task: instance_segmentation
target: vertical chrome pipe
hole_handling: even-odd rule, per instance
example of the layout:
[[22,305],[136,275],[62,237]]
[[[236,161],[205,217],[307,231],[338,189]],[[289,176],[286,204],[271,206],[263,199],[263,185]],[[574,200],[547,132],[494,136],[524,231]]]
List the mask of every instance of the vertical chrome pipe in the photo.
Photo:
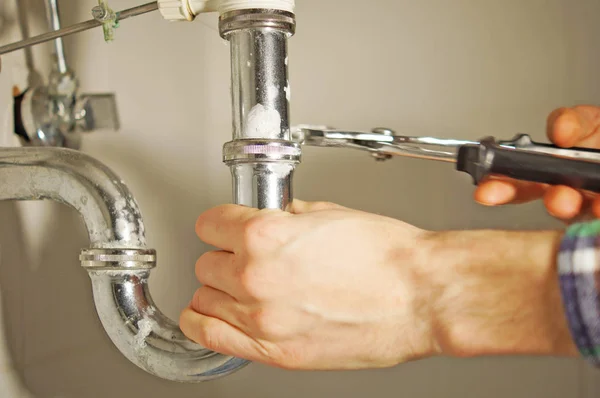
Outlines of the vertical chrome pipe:
[[286,61],[287,57],[287,35],[285,31],[273,30],[266,28],[255,28],[257,29],[238,30],[227,35],[231,44],[232,76],[233,130],[234,139],[257,138],[289,139],[288,78]]
[[233,140],[224,146],[224,162],[229,165],[232,173],[234,203],[257,208],[286,209],[293,198],[293,173],[301,158],[301,150],[299,145],[291,141],[289,115],[288,47],[287,42],[295,31],[295,18],[292,13],[280,11],[251,9],[226,13],[220,17],[221,36],[230,42],[232,92]]
[[[46,5],[49,22],[51,30],[56,31],[61,29],[59,9],[58,5],[57,0],[46,0]],[[67,74],[68,69],[62,37],[54,39],[54,44],[56,56],[57,67],[58,71],[62,74]]]

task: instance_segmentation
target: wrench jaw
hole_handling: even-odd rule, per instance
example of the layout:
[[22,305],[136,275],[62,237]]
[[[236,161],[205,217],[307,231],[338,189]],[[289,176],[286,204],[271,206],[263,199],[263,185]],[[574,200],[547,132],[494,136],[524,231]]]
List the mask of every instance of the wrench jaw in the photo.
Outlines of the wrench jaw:
[[376,128],[369,132],[348,131],[312,125],[299,125],[292,128],[292,139],[301,145],[324,147],[334,147],[360,150],[369,152],[373,158],[379,161],[388,160],[396,156],[400,156],[449,162],[456,162],[457,153],[461,145],[469,144],[472,142],[447,139],[442,139],[431,137],[414,137],[397,135],[393,130],[386,128]]
[[292,141],[296,142],[297,144],[309,146],[319,146],[328,147],[331,142],[326,139],[326,132],[334,130],[333,128],[322,125],[297,125],[290,128]]
[[[385,149],[381,144],[384,136],[380,136],[376,129],[371,133],[347,132],[326,126],[310,125],[300,125],[291,127],[292,140],[300,145],[317,147],[338,148],[355,149],[369,152],[376,160],[381,161],[387,160],[393,157],[391,154],[386,153]],[[393,136],[387,135],[388,141],[393,141]]]

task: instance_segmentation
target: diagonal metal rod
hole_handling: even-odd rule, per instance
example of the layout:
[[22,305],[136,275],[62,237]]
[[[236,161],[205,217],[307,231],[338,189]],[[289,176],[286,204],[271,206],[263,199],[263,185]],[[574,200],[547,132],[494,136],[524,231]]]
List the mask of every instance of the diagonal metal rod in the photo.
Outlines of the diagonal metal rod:
[[[58,30],[50,32],[17,42],[0,47],[0,55],[8,53],[28,47],[49,41],[66,36],[94,28],[102,26],[103,22],[93,19],[83,22]],[[117,20],[120,21],[132,17],[158,10],[158,3],[156,1],[117,12]]]

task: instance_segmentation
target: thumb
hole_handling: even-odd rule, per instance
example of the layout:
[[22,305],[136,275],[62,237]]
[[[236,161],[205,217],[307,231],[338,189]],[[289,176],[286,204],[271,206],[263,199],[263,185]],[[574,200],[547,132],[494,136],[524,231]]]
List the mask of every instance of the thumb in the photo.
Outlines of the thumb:
[[288,211],[294,214],[312,213],[313,212],[332,210],[338,210],[345,209],[345,207],[329,202],[308,202],[294,199],[288,207]]
[[547,123],[547,134],[549,139],[558,146],[565,147],[571,147],[575,146],[586,147],[600,147],[600,107],[594,106],[578,106],[571,108],[558,108],[549,115]]

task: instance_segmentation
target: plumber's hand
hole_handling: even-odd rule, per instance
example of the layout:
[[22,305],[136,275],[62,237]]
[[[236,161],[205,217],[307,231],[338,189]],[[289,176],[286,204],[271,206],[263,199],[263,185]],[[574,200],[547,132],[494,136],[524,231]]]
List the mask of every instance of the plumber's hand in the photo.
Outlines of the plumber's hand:
[[206,253],[197,261],[196,274],[202,285],[181,317],[180,326],[189,338],[214,351],[288,369],[351,369],[386,367],[432,354],[435,350],[431,330],[432,324],[428,308],[431,299],[430,288],[422,283],[428,265],[421,256],[420,241],[427,233],[402,222],[345,208],[331,204],[295,201],[290,213],[227,205],[208,211],[199,218],[196,227],[199,237],[206,242],[224,250]]
[[[475,195],[475,200],[485,205],[502,205],[512,203],[522,203],[543,198],[546,208],[551,215],[563,220],[570,220],[582,213],[592,211],[596,217],[600,216],[600,200],[597,195],[586,192],[581,192],[565,186],[558,186],[550,187],[540,184],[524,182],[495,177],[477,187]],[[579,106],[572,108],[561,108],[556,110],[549,115],[547,123],[547,135],[552,142],[561,147],[571,147],[576,146],[594,148],[600,148],[600,107],[592,106]]]

